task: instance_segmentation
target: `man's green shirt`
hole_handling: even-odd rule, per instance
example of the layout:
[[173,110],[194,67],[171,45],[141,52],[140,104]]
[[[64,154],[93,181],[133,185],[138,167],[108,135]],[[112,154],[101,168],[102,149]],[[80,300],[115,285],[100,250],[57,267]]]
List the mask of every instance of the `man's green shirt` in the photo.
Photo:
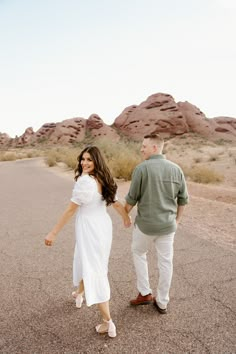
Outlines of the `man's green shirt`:
[[129,191],[125,198],[128,204],[133,206],[137,204],[137,214],[135,220],[135,222],[141,231],[148,235],[165,235],[176,231],[176,215],[178,205],[184,205],[188,203],[188,193],[186,183],[183,172],[179,166],[172,162],[166,159],[164,155],[153,155],[148,159],[139,164],[134,170],[132,175],[132,179]]

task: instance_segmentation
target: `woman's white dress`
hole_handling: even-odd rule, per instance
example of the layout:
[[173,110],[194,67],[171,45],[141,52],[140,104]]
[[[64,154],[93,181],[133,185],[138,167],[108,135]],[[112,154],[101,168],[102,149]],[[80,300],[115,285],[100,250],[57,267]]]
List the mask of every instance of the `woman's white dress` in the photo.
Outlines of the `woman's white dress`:
[[76,243],[75,246],[73,264],[73,282],[74,286],[78,286],[80,281],[83,279],[85,291],[85,295],[87,306],[108,301],[110,298],[110,288],[108,278],[108,265],[112,239],[112,222],[106,208],[106,202],[102,199],[102,195],[98,191],[97,183],[94,178],[88,175],[84,175],[79,177],[74,186],[71,201],[79,205],[79,207],[76,215],[75,228]]

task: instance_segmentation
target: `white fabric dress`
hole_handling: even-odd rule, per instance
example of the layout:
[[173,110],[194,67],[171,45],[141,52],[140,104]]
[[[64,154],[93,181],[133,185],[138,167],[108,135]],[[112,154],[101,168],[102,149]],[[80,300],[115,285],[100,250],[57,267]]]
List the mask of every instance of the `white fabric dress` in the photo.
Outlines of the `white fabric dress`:
[[94,178],[88,175],[84,175],[79,177],[74,186],[71,201],[79,205],[79,207],[76,215],[75,228],[76,243],[75,245],[73,265],[73,282],[74,286],[78,286],[80,281],[83,279],[85,291],[85,295],[87,306],[108,301],[110,298],[110,288],[108,278],[108,265],[112,239],[112,222],[106,208],[106,204],[98,190],[97,184]]

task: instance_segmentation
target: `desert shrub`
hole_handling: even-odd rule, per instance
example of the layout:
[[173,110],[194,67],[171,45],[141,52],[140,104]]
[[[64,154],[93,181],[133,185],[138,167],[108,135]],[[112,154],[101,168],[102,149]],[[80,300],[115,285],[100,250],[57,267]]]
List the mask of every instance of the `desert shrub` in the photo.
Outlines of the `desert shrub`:
[[[114,142],[104,139],[100,139],[93,142],[94,145],[98,146],[102,153],[112,173],[115,178],[122,178],[126,180],[130,180],[134,167],[141,161],[140,150],[140,143],[124,141]],[[68,168],[74,170],[77,164],[77,157],[85,145],[79,147],[65,148],[59,148],[48,151],[45,155],[45,163],[50,167],[56,166],[59,162],[63,162]]]
[[14,152],[6,152],[2,151],[4,152],[0,152],[0,161],[13,161],[17,159],[17,154]]
[[217,161],[218,158],[215,156],[210,156],[208,160],[208,161],[212,162],[210,161]]
[[210,183],[214,183],[221,182],[224,180],[224,176],[213,170],[206,167],[193,167],[192,169],[186,170],[185,168],[185,174],[194,182],[207,184]]
[[195,163],[200,163],[202,160],[202,158],[200,157],[195,157],[194,160]]
[[36,155],[36,154],[31,151],[30,151],[26,153],[26,157],[28,158],[32,158],[38,155]]
[[141,162],[140,149],[140,143],[124,140],[117,142],[113,142],[106,140],[100,140],[96,144],[100,149],[103,154],[112,173],[115,178],[122,178],[126,180],[130,180],[133,170],[138,163]]
[[56,166],[57,164],[56,158],[55,155],[51,154],[47,156],[46,155],[45,162],[49,167],[51,167]]
[[219,158],[218,154],[211,154],[208,160],[209,161],[215,161],[219,160]]
[[140,162],[139,158],[137,158],[137,156],[131,154],[127,154],[124,150],[111,159],[108,163],[110,170],[111,168],[112,175],[116,178],[121,178],[126,180],[130,180],[132,175],[132,173],[136,165]]
[[24,148],[20,147],[22,148],[15,148],[10,150],[4,151],[0,151],[0,160],[3,161],[13,161],[26,158],[30,158],[42,156],[43,152],[40,150],[35,149],[31,150]]
[[26,149],[24,150],[22,150],[23,159],[24,158],[31,158],[40,157],[44,154],[43,150],[37,149],[29,149],[31,150]]
[[230,141],[228,141],[224,139],[219,139],[215,141],[215,144],[218,145],[224,145],[228,143]]
[[80,152],[80,150],[76,149],[65,149],[61,157],[61,162],[65,163],[68,168],[74,170],[77,165],[77,158]]
[[60,152],[59,154],[56,150],[52,149],[54,150],[51,150],[46,153],[45,152],[45,157],[44,159],[46,164],[50,167],[56,166],[57,164],[60,160]]

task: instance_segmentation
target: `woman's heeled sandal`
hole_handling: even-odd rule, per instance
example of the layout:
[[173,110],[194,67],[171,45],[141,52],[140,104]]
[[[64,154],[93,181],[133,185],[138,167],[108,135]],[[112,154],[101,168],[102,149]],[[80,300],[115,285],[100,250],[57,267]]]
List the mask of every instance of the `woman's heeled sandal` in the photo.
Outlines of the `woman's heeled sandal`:
[[107,321],[103,319],[103,323],[98,325],[95,327],[97,332],[97,333],[102,334],[108,333],[108,336],[112,338],[116,337],[116,327],[114,323],[111,319],[108,321]]
[[82,307],[83,299],[84,301],[83,296],[82,294],[78,294],[75,300],[76,304],[77,309],[78,308],[81,308]]
[[79,291],[73,291],[72,294],[71,294],[74,299],[76,298],[79,293],[77,292]]
[[79,291],[74,291],[73,290],[72,295],[75,300],[76,306],[77,308],[81,308],[82,307],[83,299],[84,301],[83,297],[83,294],[79,293],[77,292]]

